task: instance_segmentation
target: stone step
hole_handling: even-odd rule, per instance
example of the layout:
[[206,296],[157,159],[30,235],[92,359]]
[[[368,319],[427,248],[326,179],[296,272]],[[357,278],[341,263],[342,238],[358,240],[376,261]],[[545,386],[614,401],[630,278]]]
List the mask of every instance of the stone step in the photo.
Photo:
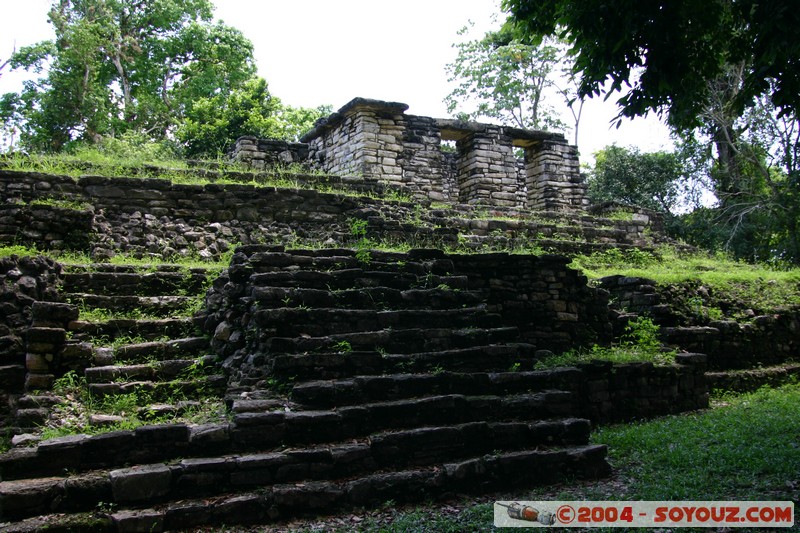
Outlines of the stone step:
[[189,358],[194,358],[204,355],[209,351],[209,340],[205,337],[192,337],[165,341],[156,341],[119,346],[113,351],[114,362],[141,362],[153,360],[162,360]]
[[211,394],[220,395],[224,392],[227,385],[227,378],[223,375],[211,375],[202,378],[180,379],[165,381],[126,381],[111,383],[88,383],[88,389],[94,398],[122,395],[147,393],[151,401],[158,401],[178,395],[184,395],[188,397],[194,397]]
[[245,258],[249,258],[248,264],[252,266],[254,272],[265,272],[290,270],[308,270],[325,271],[349,269],[362,269],[366,270],[400,272],[421,275],[430,274],[445,275],[453,270],[453,263],[442,251],[435,249],[416,249],[404,253],[369,250],[369,262],[362,260],[357,251],[351,248],[344,249],[338,248],[315,250],[300,249],[286,250],[281,247],[266,247],[259,245],[240,246],[237,250],[241,255],[233,260],[234,265],[243,263]]
[[501,315],[487,313],[485,306],[481,306],[451,309],[432,309],[394,310],[319,308],[287,308],[261,309],[253,313],[252,322],[265,333],[277,337],[320,337],[336,334],[352,333],[387,329],[438,328],[448,328],[459,329],[478,326],[485,328],[499,327],[503,322]]
[[386,287],[370,287],[358,289],[346,289],[335,291],[324,289],[313,289],[290,287],[255,287],[251,294],[256,304],[262,307],[292,307],[368,309],[383,308],[406,309],[443,309],[475,306],[485,301],[485,293],[477,291],[459,290],[440,288],[400,290]]
[[264,273],[255,273],[250,276],[250,281],[254,287],[253,294],[257,294],[257,287],[268,287],[306,288],[333,291],[368,288],[385,287],[398,290],[405,290],[431,288],[437,288],[455,290],[465,290],[469,289],[467,276],[441,275],[423,275],[409,274],[393,271],[374,271],[358,269],[324,271],[286,270]]
[[195,306],[195,298],[190,296],[177,296],[173,295],[155,296],[129,296],[103,295],[80,293],[66,293],[64,298],[72,304],[88,308],[103,309],[113,312],[127,313],[138,312],[146,316],[165,317],[185,316],[188,309]]
[[[524,372],[468,373],[442,372],[435,374],[415,374],[359,375],[349,379],[309,381],[293,385],[290,396],[291,401],[308,409],[332,408],[340,406],[380,401],[389,401],[423,396],[433,394],[461,394],[494,395],[533,392],[549,389],[576,391],[579,387],[581,372],[574,368],[557,368],[559,369]],[[257,405],[264,400],[236,400],[231,408],[235,412],[245,412],[247,404]]]
[[361,350],[400,354],[417,353],[470,347],[501,343],[514,342],[520,336],[517,327],[503,327],[491,328],[468,327],[459,329],[447,328],[384,329],[346,333],[317,337],[271,337],[264,344],[271,354],[288,354],[321,353],[335,349],[341,352]]
[[485,421],[529,422],[573,415],[579,411],[574,394],[565,391],[549,390],[537,393],[497,396],[440,395],[340,407],[335,410],[303,411],[275,411],[235,413],[231,438],[238,449],[246,450],[336,442],[352,439],[364,438],[378,432],[444,424],[456,424]]
[[468,372],[480,372],[508,370],[516,365],[523,370],[531,369],[535,360],[535,348],[528,344],[506,342],[502,344],[463,343],[470,347],[427,351],[419,351],[403,354],[392,354],[373,351],[334,352],[278,355],[271,360],[271,364],[264,368],[265,374],[280,379],[293,378],[297,380],[314,379],[330,379],[360,375],[375,375],[405,372],[426,372],[441,373],[445,371]]
[[214,364],[217,360],[216,356],[209,355],[195,359],[178,359],[159,361],[147,364],[127,365],[113,365],[85,368],[84,373],[88,384],[94,384],[112,382],[118,382],[122,380],[133,380],[164,381],[190,375],[202,375],[214,370]]
[[[285,520],[299,514],[337,512],[355,507],[371,506],[390,501],[402,503],[427,499],[444,494],[483,492],[551,483],[570,477],[595,478],[609,474],[605,445],[585,445],[551,449],[526,449],[465,458],[440,464],[388,472],[373,471],[353,477],[304,482],[253,482],[271,475],[270,463],[277,463],[276,473],[282,468],[286,476],[301,475],[312,468],[291,469],[291,463],[280,465],[281,457],[266,455],[235,463],[244,475],[235,477],[228,472],[227,459],[186,460],[174,465],[159,463],[75,476],[0,482],[0,496],[3,502],[3,518],[16,520],[43,513],[89,511],[103,496],[120,507],[110,513],[111,531],[160,531],[215,524],[263,524],[280,519]],[[341,449],[335,458],[331,450],[307,454],[306,459],[310,465],[324,465],[326,460],[341,468],[343,463],[362,460],[364,449],[354,444],[350,449]],[[227,478],[232,486],[234,481],[242,483],[241,491],[257,484],[257,492],[226,492],[218,482]],[[172,500],[172,494],[181,494],[181,489],[216,495],[212,498]],[[10,524],[6,531],[25,531]],[[302,450],[295,457],[304,455]]]
[[178,338],[199,333],[199,329],[193,318],[186,317],[182,318],[147,319],[114,319],[102,322],[73,321],[69,326],[69,330],[72,334],[72,340],[79,341],[88,341],[99,338],[104,338],[111,341],[121,337],[127,337],[140,338],[151,341],[166,336],[174,338]]
[[62,475],[64,471],[81,472],[130,464],[165,461],[178,457],[204,456],[213,453],[230,453],[230,423],[190,426],[183,423],[162,423],[137,427],[133,430],[120,430],[92,435],[73,435],[46,440],[33,447],[15,447],[0,456],[0,480],[9,480]]
[[69,273],[130,273],[134,274],[149,273],[181,273],[185,275],[188,273],[206,275],[217,271],[216,269],[199,266],[195,266],[188,268],[184,265],[158,262],[151,264],[127,264],[105,263],[67,264],[63,265],[64,272]]
[[151,272],[147,273],[129,272],[65,272],[63,283],[63,290],[68,293],[82,293],[124,296],[151,296],[171,294],[176,295],[199,294],[203,292],[207,283],[206,271],[190,271],[188,272]]
[[501,424],[504,435],[510,430],[528,432],[521,426],[528,425],[544,431],[555,419],[572,418],[576,411],[575,398],[570,392],[552,390],[531,394],[523,393],[506,397],[488,396],[443,395],[364,404],[359,406],[319,411],[288,411],[280,405],[261,406],[275,410],[256,412],[235,412],[231,422],[192,426],[182,423],[165,423],[92,435],[76,435],[51,439],[30,447],[15,447],[0,456],[0,480],[9,480],[60,475],[63,471],[79,472],[125,465],[168,461],[177,457],[205,457],[246,452],[264,452],[282,448],[363,439],[373,435],[431,426],[477,423]]

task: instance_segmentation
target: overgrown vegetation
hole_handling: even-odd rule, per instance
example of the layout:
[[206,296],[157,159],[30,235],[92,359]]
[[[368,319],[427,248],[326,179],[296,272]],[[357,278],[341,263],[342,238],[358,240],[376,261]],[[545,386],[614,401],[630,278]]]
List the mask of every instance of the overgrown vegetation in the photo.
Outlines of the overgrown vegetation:
[[572,267],[578,268],[591,278],[597,278],[617,274],[626,276],[650,278],[660,283],[673,283],[696,279],[713,286],[724,286],[729,284],[768,281],[776,283],[797,284],[800,280],[800,269],[779,268],[763,264],[754,264],[736,260],[725,254],[719,253],[712,255],[701,252],[682,252],[672,246],[661,246],[654,252],[638,249],[612,249],[587,255],[578,255],[573,260]]
[[[46,425],[41,428],[41,436],[43,440],[71,434],[96,434],[119,430],[129,430],[147,424],[171,422],[206,423],[225,419],[228,415],[223,401],[213,395],[192,395],[192,401],[177,387],[170,387],[169,383],[157,391],[139,387],[128,393],[97,397],[91,393],[84,377],[71,370],[54,382],[53,392],[64,399],[53,407],[50,419]],[[201,364],[188,368],[180,378],[184,380],[201,380],[203,370]],[[165,403],[179,407],[176,411],[162,414],[155,409],[155,405]],[[102,424],[92,423],[92,415],[110,415],[118,418]]]
[[[142,177],[167,180],[175,184],[203,186],[208,184],[227,185],[249,185],[255,187],[272,187],[282,189],[295,189],[314,190],[322,194],[334,194],[351,197],[359,197],[406,203],[413,201],[410,196],[389,186],[379,193],[370,191],[356,191],[329,181],[329,176],[319,170],[296,164],[275,167],[268,172],[259,172],[223,157],[205,162],[216,170],[199,172],[191,170],[186,161],[173,154],[135,148],[109,152],[98,146],[82,145],[75,153],[39,154],[12,153],[0,156],[0,168],[24,172],[39,172],[76,178],[88,174],[114,178]],[[53,198],[50,202],[63,202]]]
[[[233,247],[215,260],[206,260],[194,255],[186,256],[178,255],[164,259],[156,257],[139,257],[126,253],[118,253],[106,261],[110,264],[138,266],[143,271],[154,271],[161,265],[173,265],[185,270],[194,269],[202,269],[207,272],[210,279],[227,267],[234,252]],[[96,262],[91,256],[82,252],[53,250],[41,250],[31,245],[8,245],[0,247],[0,257],[17,256],[33,256],[42,255],[50,257],[65,265],[74,266],[83,266]]]
[[579,363],[587,363],[594,360],[607,361],[615,363],[644,362],[651,362],[658,365],[668,365],[674,363],[675,351],[664,351],[658,336],[660,327],[649,318],[640,316],[630,322],[625,328],[625,332],[618,342],[610,346],[601,346],[596,344],[587,349],[578,349],[547,357],[537,361],[535,367],[539,369],[567,366],[572,366]]

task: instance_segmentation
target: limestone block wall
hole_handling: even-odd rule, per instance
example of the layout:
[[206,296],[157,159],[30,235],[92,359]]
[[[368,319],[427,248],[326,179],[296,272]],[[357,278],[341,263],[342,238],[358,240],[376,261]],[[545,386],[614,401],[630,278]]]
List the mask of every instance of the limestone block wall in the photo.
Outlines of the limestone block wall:
[[77,317],[77,309],[58,303],[59,297],[57,287],[61,274],[61,266],[49,259],[42,257],[23,257],[12,256],[0,259],[0,428],[12,427],[17,424],[17,401],[25,390],[48,389],[54,378],[50,368],[60,356],[64,345],[66,323]]
[[552,139],[541,141],[525,149],[527,197],[527,205],[529,209],[552,211],[582,210],[590,205],[586,196],[587,187],[580,174],[580,167],[577,148],[559,140]]
[[570,260],[565,257],[553,255],[535,256],[496,254],[460,255],[452,256],[454,271],[469,278],[471,288],[488,290],[487,304],[491,311],[500,313],[509,324],[519,328],[523,341],[556,352],[565,351],[588,342],[599,342],[610,340],[611,330],[608,318],[608,303],[605,291],[598,291],[588,286],[587,278],[579,272],[568,267]]
[[[503,247],[537,242],[560,253],[589,253],[612,246],[647,246],[646,221],[598,219],[585,214],[542,213],[534,219],[526,220],[520,209],[463,204],[431,210],[419,210],[414,202],[387,202],[366,197],[321,193],[313,190],[289,189],[230,184],[182,185],[159,179],[86,176],[79,178],[4,170],[0,169],[0,194],[6,203],[0,207],[0,242],[89,252],[98,261],[121,252],[147,257],[195,256],[208,259],[217,258],[236,244],[351,244],[355,242],[350,225],[352,219],[367,220],[367,237],[420,246],[467,246],[478,249],[484,245]],[[389,187],[409,195],[410,189],[387,185],[373,178],[344,178],[322,176],[314,177],[320,184],[366,193],[382,193]],[[447,153],[443,165],[452,179],[454,158]],[[453,192],[454,182],[446,180],[444,193]],[[487,220],[489,212],[505,220]]]
[[[797,334],[800,329],[800,309],[796,308],[754,317],[747,322],[738,322],[730,319],[714,320],[700,323],[678,311],[682,304],[667,286],[660,286],[652,279],[619,276],[609,276],[601,280],[601,287],[611,294],[614,308],[652,317],[655,322],[662,326],[662,340],[667,344],[689,351],[708,354],[708,367],[715,370],[752,368],[763,365],[782,364],[796,359],[800,354],[800,340]],[[615,326],[618,334],[622,331],[623,320]]]
[[503,127],[491,126],[480,132],[476,132],[457,142],[458,157],[457,168],[457,178],[459,193],[459,203],[480,204],[512,207],[517,205],[518,173],[517,162],[513,152],[512,140]]
[[309,163],[309,146],[303,143],[291,143],[283,141],[268,139],[261,139],[251,136],[246,136],[238,139],[230,154],[230,158],[258,170],[262,170],[279,165],[289,165],[295,163]]
[[684,353],[677,355],[675,366],[655,366],[651,363],[614,364],[602,361],[579,365],[580,379],[575,389],[580,398],[579,402],[584,408],[583,414],[594,423],[608,423],[628,421],[707,408],[709,400],[706,377],[706,358],[704,354]]
[[442,194],[447,202],[458,203],[458,192],[457,171],[458,157],[455,152],[442,152]]
[[[447,202],[525,208],[549,211],[579,211],[587,208],[586,187],[580,174],[577,147],[569,145],[562,135],[493,125],[417,116],[405,114],[406,104],[356,98],[320,123],[300,140],[309,144],[309,159],[327,172],[368,176],[408,186],[422,199]],[[456,141],[457,153],[453,155],[441,153],[441,140]],[[514,155],[515,148],[525,148],[525,161],[521,164]],[[245,137],[241,149],[248,154],[253,141]]]
[[319,122],[313,130],[302,137],[300,141],[309,143],[309,157],[327,172],[335,174],[356,174],[366,176],[379,175],[389,182],[402,182],[402,171],[397,162],[403,151],[404,118],[403,113],[408,106],[404,104],[372,101],[358,97],[343,107],[337,112]]
[[[347,243],[352,237],[349,220],[367,218],[367,213],[381,214],[383,223],[393,221],[402,235],[406,234],[399,222],[413,217],[413,204],[386,203],[368,198],[320,193],[314,190],[284,189],[231,184],[181,185],[158,179],[86,177],[77,178],[0,170],[0,195],[9,203],[0,210],[0,242],[91,252],[99,260],[123,251],[136,255],[160,257],[195,255],[206,259],[217,258],[235,244],[309,242]],[[75,210],[49,206],[32,206],[28,204],[46,198],[87,205],[87,210]],[[414,236],[421,241],[441,242],[442,235],[431,228],[415,228]],[[452,245],[457,242],[456,229],[448,232]]]
[[441,150],[442,135],[436,120],[428,117],[405,115],[403,142],[403,151],[398,163],[402,170],[403,183],[419,193],[422,197],[439,202],[458,202],[457,186],[455,180],[455,158],[451,162]]
[[60,249],[88,249],[94,214],[93,208],[87,204],[83,209],[73,209],[51,205],[26,205],[12,203],[0,206],[0,244],[22,244],[36,247],[43,250]]

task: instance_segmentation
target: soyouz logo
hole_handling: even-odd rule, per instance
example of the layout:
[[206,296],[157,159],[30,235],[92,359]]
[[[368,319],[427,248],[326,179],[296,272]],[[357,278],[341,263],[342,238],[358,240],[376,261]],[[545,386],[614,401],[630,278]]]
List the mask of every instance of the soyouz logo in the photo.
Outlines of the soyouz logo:
[[720,527],[792,527],[794,523],[794,503],[790,501],[566,501],[501,501],[494,504],[494,526],[500,527]]

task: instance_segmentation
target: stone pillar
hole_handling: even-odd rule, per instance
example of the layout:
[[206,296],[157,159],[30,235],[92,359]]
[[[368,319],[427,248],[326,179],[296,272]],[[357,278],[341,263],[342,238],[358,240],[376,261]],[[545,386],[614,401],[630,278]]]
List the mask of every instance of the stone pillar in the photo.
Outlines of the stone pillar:
[[357,175],[379,178],[392,183],[400,184],[403,180],[400,160],[403,153],[403,140],[405,132],[404,111],[409,107],[405,104],[357,98],[343,106],[339,111],[320,121],[316,127],[301,138],[301,142],[307,142],[310,146],[310,157],[318,163],[324,171],[334,174],[345,175]]
[[457,141],[458,158],[457,167],[457,176],[459,191],[459,202],[464,203],[514,207],[516,203],[517,179],[517,164],[514,155],[511,137],[507,135],[502,127],[487,125]]
[[402,159],[398,161],[403,171],[403,184],[413,190],[420,198],[443,202],[451,200],[449,184],[445,184],[445,173],[446,159],[441,150],[442,135],[436,119],[409,115],[405,115]]
[[62,303],[48,302],[34,302],[32,308],[32,325],[27,332],[26,355],[26,376],[25,387],[26,391],[51,389],[55,374],[60,373],[62,363],[62,356],[67,338],[66,331],[68,324],[78,318],[79,311],[77,306]]
[[236,142],[230,152],[230,159],[234,161],[262,171],[265,167],[264,159],[258,151],[258,138],[254,136],[242,136],[236,140]]
[[565,141],[556,139],[538,141],[525,149],[527,193],[528,197],[527,208],[535,210],[558,211],[584,210],[589,204],[586,194],[586,185],[581,177],[577,147],[570,145]]

